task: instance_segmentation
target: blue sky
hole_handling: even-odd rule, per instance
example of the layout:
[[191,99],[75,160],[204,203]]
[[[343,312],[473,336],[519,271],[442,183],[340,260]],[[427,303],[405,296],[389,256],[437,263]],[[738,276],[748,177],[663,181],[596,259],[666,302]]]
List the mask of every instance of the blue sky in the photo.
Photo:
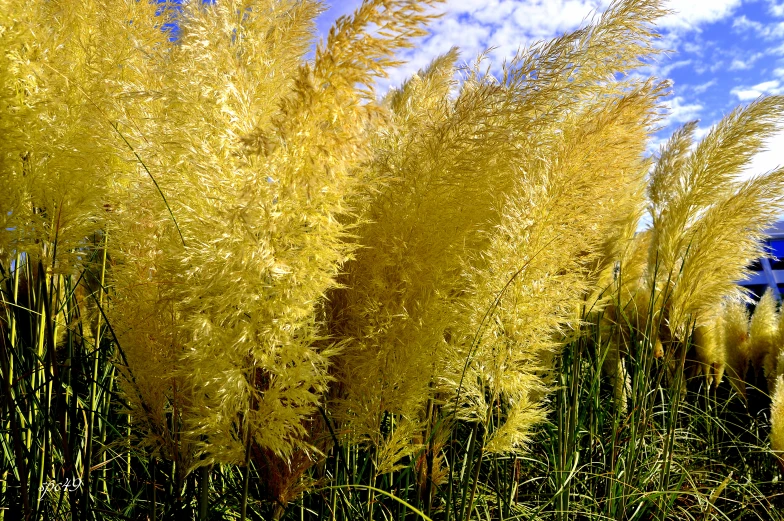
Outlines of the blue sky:
[[[760,95],[784,93],[784,0],[669,0],[667,7],[677,12],[659,21],[658,30],[662,35],[661,46],[674,51],[642,73],[673,80],[673,93],[667,100],[670,115],[664,122],[665,127],[652,141],[650,151],[655,150],[674,130],[687,121],[699,119],[698,137],[704,135],[711,126],[738,105],[748,103]],[[418,42],[415,48],[400,55],[408,63],[393,72],[389,81],[382,89],[396,85],[455,44],[461,49],[461,61],[470,62],[481,52],[490,47],[498,48],[491,56],[496,64],[514,55],[519,46],[550,38],[577,28],[594,12],[604,10],[610,2],[606,0],[448,0],[442,8],[446,15],[431,26],[431,34]],[[762,173],[784,163],[784,131],[771,140],[767,151],[757,156],[749,173]],[[319,35],[325,36],[332,22],[340,15],[349,14],[361,4],[361,0],[335,0],[318,21]]]

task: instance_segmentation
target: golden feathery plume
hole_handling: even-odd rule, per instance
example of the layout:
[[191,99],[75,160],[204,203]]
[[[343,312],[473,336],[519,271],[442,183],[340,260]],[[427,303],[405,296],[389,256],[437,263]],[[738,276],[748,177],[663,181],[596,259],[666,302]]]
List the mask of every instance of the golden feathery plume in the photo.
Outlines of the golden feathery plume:
[[[177,382],[178,396],[183,396],[183,435],[196,443],[200,464],[244,462],[249,444],[254,454],[292,455],[295,450],[311,450],[308,422],[329,383],[328,364],[336,351],[325,337],[322,299],[357,246],[348,234],[367,176],[359,167],[370,157],[366,127],[381,112],[368,90],[391,64],[393,54],[423,32],[422,23],[432,18],[426,8],[436,2],[366,1],[353,16],[340,18],[310,61],[306,61],[320,4],[309,0],[258,0],[182,4],[179,41],[164,56],[154,55],[145,77],[133,70],[124,86],[133,102],[123,106],[126,138],[145,165],[119,179],[125,197],[114,212],[118,267],[112,275],[117,292],[113,312],[128,350],[137,352],[128,359],[133,373],[152,372]],[[144,324],[136,312],[145,297],[169,312],[144,314]],[[168,209],[148,180],[152,174],[171,205]],[[167,372],[151,362],[156,359],[177,361]]]
[[478,64],[452,96],[455,52],[444,55],[385,99],[391,114],[374,128],[376,156],[369,166],[374,183],[363,200],[365,210],[356,229],[358,249],[340,281],[345,287],[330,294],[331,332],[347,342],[334,370],[342,385],[336,386],[335,409],[357,439],[378,444],[378,422],[388,413],[428,423],[427,403],[437,403],[463,420],[486,422],[496,400],[509,405],[487,442],[488,450],[505,451],[521,447],[532,424],[543,417],[541,402],[553,355],[568,329],[577,325],[576,313],[612,262],[612,256],[629,236],[641,204],[641,183],[646,169],[645,142],[656,115],[655,107],[668,85],[636,80],[616,81],[616,73],[628,71],[654,52],[649,22],[663,13],[657,1],[615,3],[594,25],[525,50],[506,66],[501,81],[480,72]]
[[755,376],[759,379],[765,367],[764,375],[769,378],[775,378],[775,361],[779,319],[777,309],[777,304],[772,289],[768,288],[758,302],[751,318],[749,330],[750,337],[749,354],[749,361],[754,370]]
[[768,386],[768,395],[774,396],[778,376],[784,375],[784,313],[779,309],[776,334],[770,350],[763,362],[763,368],[766,378]]
[[723,325],[720,316],[709,323],[696,325],[693,336],[693,343],[697,358],[697,375],[703,374],[706,381],[706,385],[715,389],[721,382],[725,371],[726,359],[725,343],[722,337],[724,333]]
[[724,303],[723,318],[726,365],[725,373],[732,385],[742,397],[746,398],[746,387],[745,378],[749,367],[750,353],[749,322],[749,315],[744,302],[739,300],[731,300]]
[[155,6],[137,2],[6,2],[2,5],[3,47],[0,77],[0,102],[3,115],[0,127],[3,137],[0,147],[0,182],[5,188],[0,203],[0,257],[12,250],[39,259],[50,272],[72,275],[78,272],[95,251],[88,238],[104,227],[113,196],[114,180],[118,172],[127,170],[128,148],[118,154],[116,145],[119,140],[113,125],[122,116],[117,107],[117,97],[122,95],[121,79],[126,73],[125,69],[146,60],[144,49],[146,45],[167,47],[166,37],[155,25]]
[[771,413],[771,425],[770,438],[772,450],[777,451],[776,455],[783,470],[784,468],[784,375],[777,376],[776,390],[772,396]]
[[[776,131],[778,122],[784,114],[784,97],[773,96],[758,100],[744,108],[734,111],[713,128],[693,152],[688,152],[695,124],[688,124],[674,135],[662,151],[652,174],[649,191],[653,221],[653,238],[649,261],[651,267],[658,264],[655,286],[668,295],[669,317],[673,330],[681,328],[687,319],[715,308],[724,296],[738,293],[734,282],[747,275],[746,264],[762,254],[760,241],[763,230],[775,221],[782,200],[781,191],[784,175],[781,171],[775,171],[743,183],[735,183],[735,176],[762,147],[765,138]],[[663,286],[669,279],[670,289],[665,291]]]

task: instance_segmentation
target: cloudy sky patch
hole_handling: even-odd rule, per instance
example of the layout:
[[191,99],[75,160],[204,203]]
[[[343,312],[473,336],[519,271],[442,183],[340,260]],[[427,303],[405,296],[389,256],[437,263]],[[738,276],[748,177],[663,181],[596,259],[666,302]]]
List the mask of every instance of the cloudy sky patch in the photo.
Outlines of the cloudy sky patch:
[[[664,128],[652,139],[652,145],[661,143],[682,124],[693,119],[700,119],[699,131],[701,135],[739,104],[746,104],[762,95],[784,93],[784,0],[670,0],[666,5],[673,13],[659,20],[657,29],[663,36],[658,46],[673,51],[639,72],[673,80],[673,90],[666,103],[670,113],[664,122]],[[388,81],[378,86],[381,92],[398,85],[437,56],[458,45],[463,64],[471,64],[478,55],[492,46],[495,50],[489,55],[495,71],[503,61],[514,56],[520,48],[544,39],[549,39],[578,28],[609,6],[611,0],[448,0],[441,8],[445,15],[430,26],[430,35],[417,42],[416,47],[399,55],[408,62],[392,73]],[[769,152],[760,155],[752,166],[755,171],[768,171],[784,162],[784,132],[769,143]],[[326,35],[329,27],[338,16],[352,13],[360,4],[360,0],[336,0],[318,21],[320,35]]]

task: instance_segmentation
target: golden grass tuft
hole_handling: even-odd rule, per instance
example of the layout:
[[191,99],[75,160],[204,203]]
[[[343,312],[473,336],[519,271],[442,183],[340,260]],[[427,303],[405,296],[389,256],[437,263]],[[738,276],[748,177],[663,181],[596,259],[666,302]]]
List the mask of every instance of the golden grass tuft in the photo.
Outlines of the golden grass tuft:
[[726,359],[726,375],[733,386],[745,399],[746,393],[745,379],[749,366],[750,356],[749,315],[745,305],[742,301],[728,301],[723,307],[724,336]]
[[727,360],[726,345],[723,338],[725,331],[719,315],[712,323],[695,326],[693,338],[693,343],[696,353],[698,364],[697,374],[703,374],[708,387],[716,388],[721,384],[726,367]]
[[777,455],[784,470],[784,376],[780,375],[777,378],[776,390],[773,395],[771,409],[771,430],[770,435],[771,447],[774,451],[778,451]]
[[768,288],[758,302],[750,322],[749,332],[750,336],[749,356],[751,365],[757,377],[764,376],[771,380],[775,379],[775,357],[777,353],[777,343],[779,319],[777,309],[777,303],[771,288]]

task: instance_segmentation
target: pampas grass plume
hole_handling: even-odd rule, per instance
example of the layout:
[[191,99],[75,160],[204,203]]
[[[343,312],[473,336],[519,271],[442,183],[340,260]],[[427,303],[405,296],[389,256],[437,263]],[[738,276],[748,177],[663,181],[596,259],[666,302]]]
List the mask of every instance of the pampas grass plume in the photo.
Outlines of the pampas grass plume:
[[756,376],[760,376],[764,365],[770,365],[770,369],[765,374],[770,376],[775,369],[775,358],[770,357],[775,349],[778,332],[778,313],[776,309],[776,302],[772,289],[768,288],[758,303],[752,316],[749,329],[750,338],[749,351],[749,361],[754,370]]
[[744,303],[740,301],[731,301],[724,304],[723,320],[726,361],[726,373],[733,387],[745,398],[746,394],[745,376],[749,366],[750,354],[749,325],[749,315]]
[[715,389],[722,381],[726,363],[726,346],[723,340],[724,329],[719,316],[716,320],[710,323],[697,326],[694,333],[693,341],[699,363],[697,374],[703,373],[707,384]]
[[772,397],[771,412],[771,430],[770,435],[771,447],[774,451],[778,451],[777,456],[782,467],[784,470],[784,374],[777,377],[776,390]]

